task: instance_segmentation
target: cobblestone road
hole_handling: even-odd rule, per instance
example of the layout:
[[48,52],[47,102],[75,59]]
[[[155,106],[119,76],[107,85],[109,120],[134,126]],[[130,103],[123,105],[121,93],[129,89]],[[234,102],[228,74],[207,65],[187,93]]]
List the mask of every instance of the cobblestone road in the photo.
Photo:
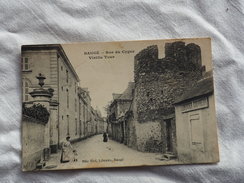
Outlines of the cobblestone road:
[[153,165],[168,164],[172,164],[175,160],[166,161],[162,161],[162,154],[158,153],[145,153],[137,151],[115,141],[110,140],[106,143],[103,142],[102,135],[98,135],[91,137],[82,141],[72,144],[73,148],[77,150],[78,156],[78,161],[76,162],[62,163],[61,165],[60,161],[61,153],[56,154],[52,154],[51,160],[47,164],[46,169],[59,169],[80,168],[109,167],[113,166],[116,167],[138,165]]

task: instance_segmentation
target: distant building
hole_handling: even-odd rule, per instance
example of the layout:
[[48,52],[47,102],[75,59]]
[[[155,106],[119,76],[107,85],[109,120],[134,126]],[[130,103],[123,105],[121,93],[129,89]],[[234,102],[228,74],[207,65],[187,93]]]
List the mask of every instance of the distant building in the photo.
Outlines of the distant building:
[[207,73],[204,78],[200,79],[191,89],[186,91],[175,103],[176,124],[177,142],[177,149],[178,159],[183,162],[197,162],[201,163],[206,162],[213,162],[218,161],[217,137],[216,132],[215,102],[214,97],[213,79],[212,74]]
[[107,124],[102,117],[100,111],[99,113],[98,109],[94,109],[91,105],[91,98],[89,94],[88,88],[84,88],[78,87],[79,105],[79,109],[80,121],[79,121],[81,128],[82,126],[80,133],[80,138],[85,138],[96,134],[103,133],[106,129],[105,130],[106,126],[105,125]]
[[88,128],[90,122],[91,124],[91,105],[90,107],[91,100],[88,89],[86,88],[84,88],[78,87],[79,105],[79,113],[80,115],[79,120],[80,126],[84,127],[82,129],[81,127],[80,133],[79,131],[81,137],[85,137],[90,135],[90,127]]
[[95,109],[95,120],[97,124],[96,125],[96,134],[101,134],[107,131],[107,124],[106,119],[104,119],[101,115],[100,111],[97,109]]
[[126,143],[127,139],[126,124],[125,119],[125,115],[127,111],[131,108],[133,96],[134,88],[134,82],[130,82],[129,81],[128,86],[125,91],[121,94],[113,94],[113,100],[109,107],[108,112],[108,122],[111,126],[111,132],[110,136],[115,140],[122,143]]

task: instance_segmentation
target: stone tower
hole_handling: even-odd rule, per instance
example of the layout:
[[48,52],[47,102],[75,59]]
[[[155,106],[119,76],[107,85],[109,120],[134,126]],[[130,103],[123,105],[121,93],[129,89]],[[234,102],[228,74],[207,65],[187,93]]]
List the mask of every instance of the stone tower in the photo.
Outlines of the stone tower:
[[173,105],[175,98],[181,95],[185,89],[191,87],[201,76],[201,71],[202,67],[201,62],[201,51],[199,46],[193,43],[187,45],[183,42],[178,41],[180,42],[166,43],[165,48],[165,58],[161,59],[158,58],[158,50],[157,46],[150,46],[138,53],[135,57],[134,74],[135,84],[135,91],[136,105],[138,117],[138,122],[143,122],[156,119],[160,117],[160,115],[168,115],[174,112],[174,108]]
[[[161,145],[162,148],[155,151],[167,151],[165,142],[166,134],[165,128],[167,124],[164,122],[170,117],[171,138],[173,149],[172,151],[175,151],[175,124],[174,111],[174,102],[177,97],[181,96],[186,89],[191,87],[201,76],[202,69],[201,58],[201,51],[199,46],[193,43],[187,44],[181,41],[170,43],[165,43],[165,57],[161,59],[158,58],[158,48],[156,45],[150,46],[142,50],[135,56],[134,65],[135,94],[134,99],[134,116],[136,121],[140,124],[152,123],[151,126],[157,123],[159,124],[149,132],[148,139],[145,138],[137,139],[139,146],[147,146],[149,139]],[[141,150],[147,149],[149,147],[142,147]],[[162,134],[157,136],[154,134]]]

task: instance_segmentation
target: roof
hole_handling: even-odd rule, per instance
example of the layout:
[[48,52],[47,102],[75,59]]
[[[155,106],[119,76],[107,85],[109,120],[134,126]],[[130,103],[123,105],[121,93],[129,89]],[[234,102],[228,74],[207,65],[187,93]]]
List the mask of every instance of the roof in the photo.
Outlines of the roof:
[[188,90],[182,95],[177,99],[176,98],[175,104],[181,103],[188,100],[202,96],[207,95],[208,95],[212,94],[214,90],[213,83],[213,78],[212,76],[210,77],[204,78],[198,81],[193,87]]
[[131,101],[133,98],[133,90],[135,87],[135,83],[133,82],[129,82],[127,87],[125,91],[121,94],[119,94],[113,93],[113,100],[111,104],[110,103],[110,107],[114,105],[117,101]]
[[86,99],[88,98],[91,102],[91,99],[88,88],[84,88],[78,87],[78,97],[79,95],[80,99],[83,99],[81,100],[87,104],[88,101]]
[[133,92],[132,91],[135,87],[135,83],[134,82],[130,82],[129,81],[128,86],[126,89],[118,99],[123,100],[131,100],[133,97]]
[[127,87],[125,91],[121,94],[114,93],[112,94],[113,96],[113,100],[131,100],[133,97],[133,93],[132,91],[135,87],[135,83],[133,82],[129,82]]
[[64,61],[68,66],[70,70],[71,70],[75,77],[78,82],[80,81],[80,80],[75,70],[69,60],[66,54],[61,45],[62,44],[41,44],[39,45],[22,45],[21,49],[22,53],[24,51],[28,51],[45,50],[57,50],[60,55],[64,60]]
[[113,93],[112,96],[113,94],[113,100],[115,100],[121,97],[122,94]]

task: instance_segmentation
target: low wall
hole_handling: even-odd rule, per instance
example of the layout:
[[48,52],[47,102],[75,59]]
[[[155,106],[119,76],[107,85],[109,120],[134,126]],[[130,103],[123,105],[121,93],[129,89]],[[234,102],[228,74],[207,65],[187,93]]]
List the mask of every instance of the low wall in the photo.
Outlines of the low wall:
[[147,152],[160,152],[162,151],[162,147],[161,128],[161,123],[158,121],[150,121],[146,123],[142,123],[134,122],[136,123],[135,127],[136,126],[137,149],[140,151]]
[[22,160],[22,169],[25,171],[33,170],[36,168],[36,164],[41,161],[43,157],[44,141],[44,137],[45,125],[41,124],[40,123],[40,122],[32,118],[25,116],[23,116],[22,121],[22,155],[23,159]]

